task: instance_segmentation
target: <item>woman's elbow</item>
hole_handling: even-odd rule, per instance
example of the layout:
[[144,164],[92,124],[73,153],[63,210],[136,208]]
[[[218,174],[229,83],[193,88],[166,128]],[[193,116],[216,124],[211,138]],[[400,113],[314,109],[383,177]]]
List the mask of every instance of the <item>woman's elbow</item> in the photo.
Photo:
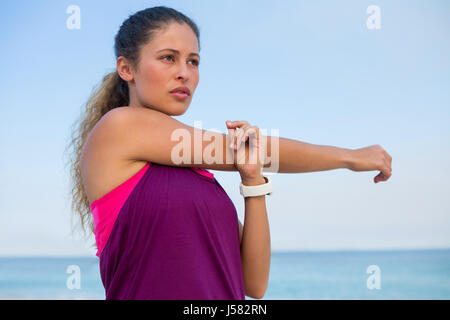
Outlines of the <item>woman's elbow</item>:
[[247,296],[254,299],[261,299],[265,296],[267,289],[267,284],[265,287],[257,289],[255,289],[250,292],[246,292],[246,296]]

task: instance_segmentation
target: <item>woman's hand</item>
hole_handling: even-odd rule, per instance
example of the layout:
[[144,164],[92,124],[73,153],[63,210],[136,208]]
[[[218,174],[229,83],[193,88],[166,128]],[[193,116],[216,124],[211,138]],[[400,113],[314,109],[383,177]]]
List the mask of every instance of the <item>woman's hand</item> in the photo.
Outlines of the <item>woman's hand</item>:
[[355,150],[351,150],[350,155],[351,155],[348,168],[353,171],[365,171],[380,170],[381,172],[374,178],[374,182],[377,183],[380,181],[385,181],[389,179],[392,174],[392,167],[391,169],[392,158],[381,146],[377,145],[373,145],[371,146]]
[[229,146],[234,153],[234,163],[237,170],[239,171],[243,184],[262,183],[264,183],[262,172],[265,153],[265,147],[262,140],[262,136],[257,126],[252,126],[246,121],[226,121],[227,128],[233,145]]

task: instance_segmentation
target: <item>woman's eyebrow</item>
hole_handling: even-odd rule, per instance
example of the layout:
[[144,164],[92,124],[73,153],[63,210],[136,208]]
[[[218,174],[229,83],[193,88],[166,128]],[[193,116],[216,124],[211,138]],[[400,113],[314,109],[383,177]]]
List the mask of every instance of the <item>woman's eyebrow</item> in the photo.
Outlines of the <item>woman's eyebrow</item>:
[[[177,54],[181,53],[177,50],[169,48],[165,48],[167,49],[162,49],[158,51],[157,52],[157,53],[165,50],[168,50],[176,54]],[[200,58],[200,55],[196,53],[190,53],[189,56],[194,55]]]

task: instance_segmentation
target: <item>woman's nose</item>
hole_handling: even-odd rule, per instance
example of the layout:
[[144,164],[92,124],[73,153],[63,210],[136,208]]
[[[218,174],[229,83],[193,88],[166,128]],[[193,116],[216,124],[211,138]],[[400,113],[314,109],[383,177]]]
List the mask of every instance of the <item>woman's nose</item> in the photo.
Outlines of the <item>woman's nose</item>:
[[188,80],[188,70],[187,66],[183,65],[180,65],[177,70],[177,79],[181,79]]

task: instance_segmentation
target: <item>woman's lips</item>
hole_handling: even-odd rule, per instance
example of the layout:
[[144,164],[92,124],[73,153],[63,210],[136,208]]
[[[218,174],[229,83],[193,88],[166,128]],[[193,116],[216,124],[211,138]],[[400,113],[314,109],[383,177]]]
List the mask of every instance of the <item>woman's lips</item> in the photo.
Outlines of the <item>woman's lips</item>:
[[171,93],[175,98],[184,100],[185,99],[188,97],[188,94],[180,92],[171,92]]

